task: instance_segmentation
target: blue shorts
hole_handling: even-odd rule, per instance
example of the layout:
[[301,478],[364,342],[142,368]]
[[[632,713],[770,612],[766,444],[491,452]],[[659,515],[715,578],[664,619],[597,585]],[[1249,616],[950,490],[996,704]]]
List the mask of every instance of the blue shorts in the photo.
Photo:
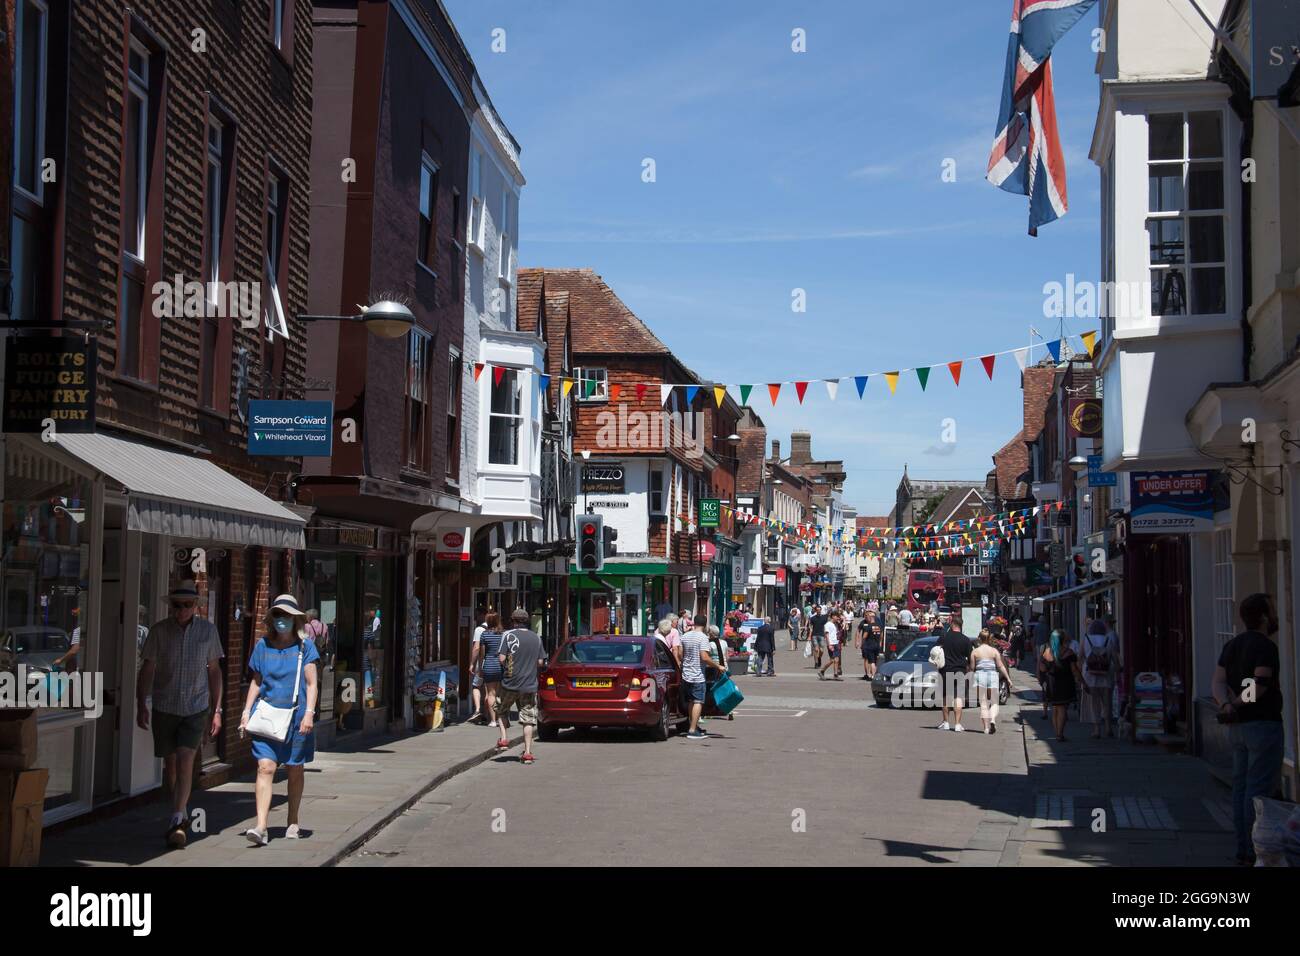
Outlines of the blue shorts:
[[695,702],[704,703],[706,696],[706,682],[692,682],[682,681],[682,691],[684,700],[688,704]]

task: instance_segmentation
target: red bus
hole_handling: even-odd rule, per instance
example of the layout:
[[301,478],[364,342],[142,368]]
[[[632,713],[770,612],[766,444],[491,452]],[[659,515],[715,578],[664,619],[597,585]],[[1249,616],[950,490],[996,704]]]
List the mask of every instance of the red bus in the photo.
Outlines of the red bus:
[[908,574],[906,596],[906,608],[914,613],[928,611],[932,602],[942,605],[947,604],[944,576],[942,570],[909,570]]

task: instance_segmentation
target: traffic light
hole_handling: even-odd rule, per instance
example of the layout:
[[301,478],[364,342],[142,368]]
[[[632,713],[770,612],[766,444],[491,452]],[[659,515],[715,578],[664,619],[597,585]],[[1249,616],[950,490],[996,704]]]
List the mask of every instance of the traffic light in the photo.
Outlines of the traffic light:
[[1087,581],[1090,576],[1086,556],[1082,551],[1076,550],[1072,555],[1072,565],[1074,576],[1076,583],[1081,583]]
[[577,524],[577,566],[580,571],[598,571],[603,568],[604,558],[604,537],[603,518],[597,514],[578,515]]
[[615,543],[618,538],[618,530],[609,526],[602,529],[602,552],[603,558],[609,558],[617,555],[617,548]]

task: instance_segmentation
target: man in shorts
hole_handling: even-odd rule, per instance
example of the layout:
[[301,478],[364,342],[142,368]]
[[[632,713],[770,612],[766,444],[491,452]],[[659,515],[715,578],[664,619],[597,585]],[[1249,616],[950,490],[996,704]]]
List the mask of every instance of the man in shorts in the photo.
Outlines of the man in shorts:
[[815,605],[813,616],[811,620],[811,638],[813,643],[814,661],[814,666],[820,670],[822,666],[822,661],[825,644],[825,628],[828,618],[822,607]]
[[544,653],[540,636],[527,627],[530,620],[527,610],[516,608],[511,617],[513,627],[503,635],[498,658],[502,666],[502,676],[496,700],[495,716],[502,739],[506,739],[507,718],[512,707],[517,706],[519,711],[519,722],[523,726],[525,743],[521,761],[525,764],[532,764],[536,758],[531,749],[538,722],[538,672],[544,661]]
[[155,756],[164,760],[164,786],[172,796],[173,810],[164,838],[169,848],[185,847],[189,818],[187,806],[192,787],[194,763],[205,729],[214,739],[221,732],[223,675],[220,664],[223,654],[216,625],[195,613],[199,596],[195,582],[186,579],[170,592],[172,615],[152,625],[142,651],[143,662],[137,685],[137,726],[153,732]]
[[707,738],[708,734],[698,728],[707,689],[705,670],[711,668],[726,673],[725,665],[713,660],[708,650],[709,636],[706,631],[708,617],[697,614],[694,618],[694,629],[682,634],[682,655],[681,659],[682,689],[685,704],[689,711],[689,728],[685,738],[694,740]]
[[833,680],[842,680],[841,667],[841,643],[839,635],[843,620],[839,611],[834,611],[827,620],[824,627],[824,637],[827,647],[828,658],[825,665],[818,669],[818,680],[825,680],[825,671],[833,668],[835,672]]

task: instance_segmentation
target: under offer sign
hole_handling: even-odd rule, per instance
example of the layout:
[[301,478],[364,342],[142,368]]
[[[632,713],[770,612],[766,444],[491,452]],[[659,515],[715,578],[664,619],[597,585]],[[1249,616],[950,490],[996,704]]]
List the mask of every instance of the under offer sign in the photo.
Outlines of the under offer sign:
[[1181,533],[1213,530],[1214,504],[1213,473],[1207,471],[1174,471],[1170,472],[1130,472],[1130,530],[1134,533]]
[[469,539],[469,529],[467,528],[463,531],[445,531],[438,535],[434,556],[436,560],[469,561],[469,553],[466,543]]
[[43,335],[26,335],[10,337],[6,351],[3,420],[2,431],[16,433],[41,433],[52,421],[55,432],[76,433],[93,432],[95,419],[96,342],[86,344],[83,338]]

